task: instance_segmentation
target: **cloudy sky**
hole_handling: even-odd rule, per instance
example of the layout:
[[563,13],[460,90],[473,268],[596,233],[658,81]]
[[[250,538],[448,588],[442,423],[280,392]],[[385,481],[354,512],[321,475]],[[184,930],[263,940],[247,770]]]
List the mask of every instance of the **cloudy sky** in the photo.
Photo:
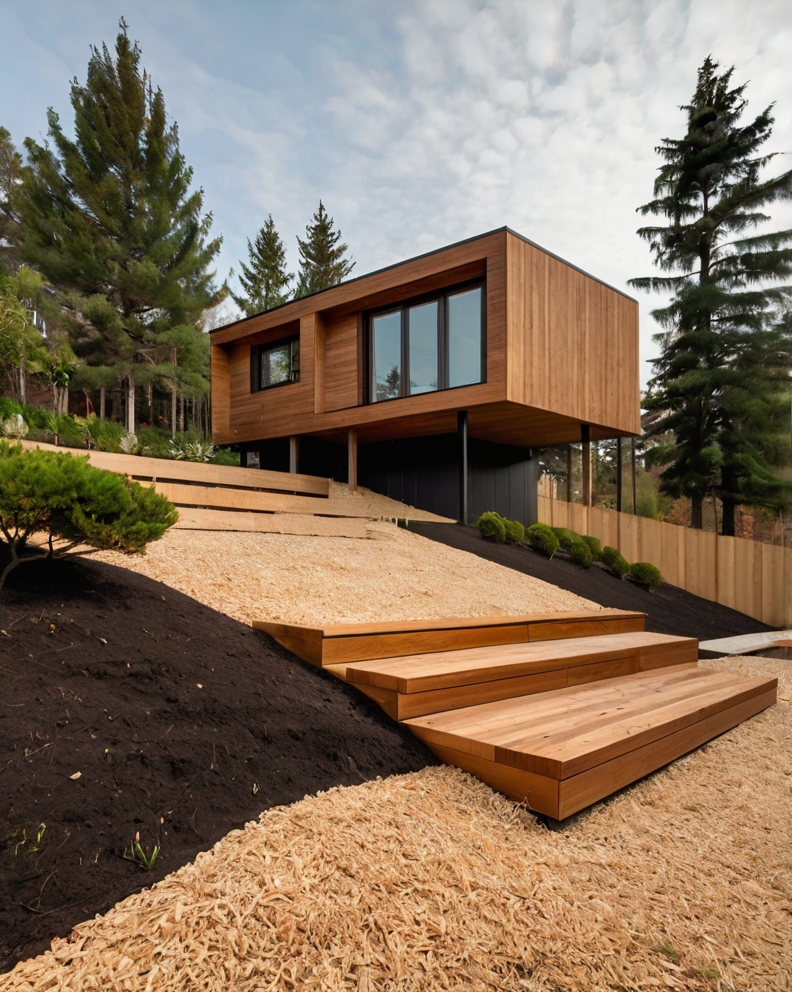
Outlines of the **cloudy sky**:
[[[252,0],[138,0],[0,0],[0,122],[20,145],[24,136],[43,137],[48,105],[70,123],[69,81],[84,80],[90,45],[113,41],[122,14],[143,51],[142,63],[164,92],[168,112],[179,124],[181,145],[225,243],[217,266],[220,281],[244,254],[246,237],[252,237],[270,212],[287,244],[292,268],[297,264],[295,234],[302,234],[321,196],[356,260],[356,275],[506,224],[619,288],[651,269],[648,252],[636,236],[636,207],[649,199],[658,161],[653,148],[663,136],[681,136],[685,120],[678,107],[692,96],[697,68],[708,53],[725,65],[735,65],[735,81],[749,81],[750,112],[777,101],[772,151],[792,152],[792,5],[786,0]],[[641,298],[643,379],[655,350],[650,310],[658,301]],[[775,208],[773,222],[792,227],[792,208]]]

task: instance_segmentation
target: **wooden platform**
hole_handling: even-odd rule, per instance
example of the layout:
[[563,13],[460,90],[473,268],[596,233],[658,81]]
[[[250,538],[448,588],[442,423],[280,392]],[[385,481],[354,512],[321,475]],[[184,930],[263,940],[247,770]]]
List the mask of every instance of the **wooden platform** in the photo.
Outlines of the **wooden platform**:
[[348,662],[493,645],[523,643],[589,635],[644,631],[645,613],[614,610],[600,610],[506,616],[333,625],[318,627],[254,620],[253,626],[266,632],[285,647],[305,660],[321,667]]
[[679,757],[776,702],[776,679],[752,678],[699,668],[695,664],[679,666],[444,712],[405,721],[441,760],[472,772],[502,792],[556,819],[563,819]]
[[502,617],[468,618],[312,627],[264,622],[253,622],[298,656],[333,673],[375,700],[393,718],[404,722],[440,759],[472,773],[505,794],[554,819],[565,818],[672,761],[776,702],[776,679],[752,678],[697,667],[697,640],[643,631],[645,614],[604,610]]
[[389,715],[398,720],[495,700],[527,695],[673,665],[696,663],[697,643],[695,639],[676,638],[656,633],[634,632],[501,645],[328,666],[330,670],[377,701]]

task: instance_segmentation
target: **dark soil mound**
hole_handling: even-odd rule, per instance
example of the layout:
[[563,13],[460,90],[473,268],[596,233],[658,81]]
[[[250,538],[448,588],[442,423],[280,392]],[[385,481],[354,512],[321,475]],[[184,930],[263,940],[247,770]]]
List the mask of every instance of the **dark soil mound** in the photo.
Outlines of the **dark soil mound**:
[[[353,689],[292,656],[267,637],[159,583],[115,567],[89,561],[32,564],[16,570],[0,597],[0,666],[4,683],[0,712],[0,969],[47,948],[50,939],[182,866],[226,834],[273,805],[289,803],[326,788],[419,769],[436,761],[424,746]],[[138,832],[144,849],[160,842],[162,852],[148,873],[121,854]]]
[[410,522],[410,529],[426,537],[551,583],[605,607],[647,612],[646,629],[654,632],[691,637],[703,640],[767,631],[774,629],[741,613],[701,598],[664,582],[653,594],[630,581],[618,579],[600,567],[583,568],[558,556],[550,560],[526,546],[500,545],[483,539],[475,527],[423,522]]

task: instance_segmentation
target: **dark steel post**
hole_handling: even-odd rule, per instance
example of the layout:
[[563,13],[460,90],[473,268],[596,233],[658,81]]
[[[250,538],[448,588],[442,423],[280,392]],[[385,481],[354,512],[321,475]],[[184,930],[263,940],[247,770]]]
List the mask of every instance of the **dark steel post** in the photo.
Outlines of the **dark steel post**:
[[621,437],[616,438],[616,508],[617,512],[622,512],[623,480],[622,455],[622,450]]
[[637,501],[636,478],[636,453],[635,438],[631,438],[631,466],[633,514],[637,516]]
[[592,477],[591,454],[590,425],[582,423],[581,428],[582,454],[582,501],[584,505],[590,506],[592,502]]
[[567,447],[567,487],[566,502],[572,502],[572,462],[573,456],[571,443]]
[[468,524],[468,418],[467,411],[458,411],[457,417],[459,445],[459,518],[461,523]]

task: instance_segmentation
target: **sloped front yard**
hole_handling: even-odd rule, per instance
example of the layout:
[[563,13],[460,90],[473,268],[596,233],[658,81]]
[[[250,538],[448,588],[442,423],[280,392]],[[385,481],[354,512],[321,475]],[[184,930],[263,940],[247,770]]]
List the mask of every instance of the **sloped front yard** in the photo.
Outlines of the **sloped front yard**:
[[[792,970],[792,877],[788,831],[792,777],[792,682],[788,663],[763,659],[717,661],[706,664],[778,675],[780,704],[551,833],[529,814],[459,771],[431,765],[431,757],[363,701],[227,618],[149,580],[158,577],[241,620],[254,608],[299,621],[315,600],[319,621],[574,608],[585,601],[526,576],[408,534],[383,542],[223,534],[216,543],[184,540],[172,534],[145,559],[129,560],[146,577],[110,570],[101,602],[93,602],[96,581],[81,592],[96,614],[84,627],[94,638],[70,661],[76,631],[67,627],[70,598],[51,586],[47,606],[21,612],[42,643],[26,653],[41,663],[58,744],[26,757],[21,739],[4,743],[26,781],[8,792],[40,801],[48,789],[68,797],[79,831],[114,828],[113,838],[63,844],[73,876],[43,872],[23,894],[42,947],[44,932],[64,934],[49,951],[0,978],[2,989],[295,989],[408,990],[768,989],[789,989]],[[86,712],[60,694],[52,663],[113,687],[113,700]],[[164,643],[176,648],[167,676],[173,700],[145,712],[146,659]],[[117,853],[135,829],[152,838],[162,815],[160,870],[147,875]],[[66,917],[48,916],[48,894],[57,879],[63,901],[73,898],[69,877],[90,879],[100,897]],[[69,926],[196,856],[196,861],[65,936]],[[105,748],[122,750],[131,797],[128,805],[105,768]],[[103,818],[70,791],[92,776],[105,784]],[[171,779],[172,723],[169,707],[180,714],[183,779]],[[151,633],[159,603],[172,619],[151,642],[137,628]],[[181,807],[157,804],[161,782],[182,801]],[[141,595],[147,622],[129,623]],[[22,650],[8,669],[27,673]],[[116,662],[96,653],[116,643]],[[6,845],[3,859],[30,857]],[[141,710],[129,727],[116,715]],[[292,782],[278,778],[284,755]],[[60,771],[57,783],[48,778],[48,761]],[[167,691],[159,675],[152,684],[159,695]],[[84,685],[68,685],[86,703]]]

